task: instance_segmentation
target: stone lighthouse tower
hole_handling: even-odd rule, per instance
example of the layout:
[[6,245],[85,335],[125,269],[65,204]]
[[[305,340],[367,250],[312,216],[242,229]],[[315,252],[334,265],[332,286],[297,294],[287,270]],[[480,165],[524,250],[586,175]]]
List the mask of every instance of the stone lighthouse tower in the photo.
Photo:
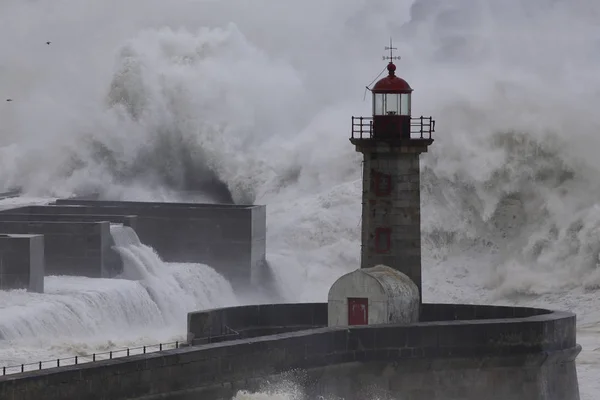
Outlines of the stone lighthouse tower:
[[356,151],[363,153],[362,234],[361,268],[369,268],[379,265],[388,266],[408,276],[418,286],[420,299],[422,300],[421,267],[420,168],[419,159],[421,153],[427,152],[428,146],[432,144],[435,123],[431,117],[411,117],[411,98],[413,90],[407,82],[396,74],[396,66],[392,61],[400,57],[393,57],[391,44],[385,50],[390,50],[389,63],[387,67],[388,75],[378,81],[372,88],[372,117],[352,117],[352,129],[350,141],[356,147]]

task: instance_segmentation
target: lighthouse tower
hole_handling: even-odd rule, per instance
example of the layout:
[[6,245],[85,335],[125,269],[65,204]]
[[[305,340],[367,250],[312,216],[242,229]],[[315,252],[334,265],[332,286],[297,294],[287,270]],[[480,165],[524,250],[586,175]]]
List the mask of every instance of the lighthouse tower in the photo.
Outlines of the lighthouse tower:
[[435,123],[431,117],[411,117],[411,98],[413,90],[407,81],[396,75],[396,66],[392,52],[395,48],[391,45],[385,49],[390,51],[387,68],[388,75],[378,81],[372,88],[372,117],[352,117],[352,130],[350,140],[358,152],[363,153],[362,234],[361,268],[369,268],[381,265],[388,266],[408,276],[416,285],[419,291],[419,299],[422,299],[421,268],[420,169],[419,159],[421,153],[427,152],[428,146],[432,144]]

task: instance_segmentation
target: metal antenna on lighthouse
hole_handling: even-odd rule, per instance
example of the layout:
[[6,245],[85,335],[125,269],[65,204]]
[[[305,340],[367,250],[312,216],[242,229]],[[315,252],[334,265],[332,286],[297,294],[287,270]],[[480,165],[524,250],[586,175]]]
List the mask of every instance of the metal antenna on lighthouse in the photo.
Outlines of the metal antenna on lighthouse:
[[397,50],[397,48],[393,46],[392,38],[390,36],[390,45],[385,47],[385,50],[389,50],[390,51],[390,55],[388,56],[383,56],[383,60],[389,60],[391,63],[392,61],[393,60],[399,60],[402,58],[399,56],[393,56],[393,50]]
[[[391,64],[392,60],[399,60],[402,58],[399,56],[393,56],[393,50],[397,50],[397,48],[393,46],[392,38],[390,36],[390,44],[389,46],[385,46],[385,50],[389,50],[391,55],[387,56],[383,56],[383,60],[389,60]],[[383,73],[388,67],[389,69],[389,65],[387,66],[386,66],[370,84],[365,87],[365,92],[363,98],[363,102],[366,98],[366,92],[371,89],[368,87],[371,86]]]

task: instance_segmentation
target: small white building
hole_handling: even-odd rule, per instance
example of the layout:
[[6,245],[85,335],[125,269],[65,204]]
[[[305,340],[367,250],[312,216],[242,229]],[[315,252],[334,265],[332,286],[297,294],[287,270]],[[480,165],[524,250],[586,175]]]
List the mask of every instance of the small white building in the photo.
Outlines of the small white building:
[[328,326],[364,325],[402,323],[413,323],[419,321],[420,299],[418,287],[408,276],[394,269],[384,265],[378,265],[371,268],[358,269],[339,278],[331,287],[328,296]]

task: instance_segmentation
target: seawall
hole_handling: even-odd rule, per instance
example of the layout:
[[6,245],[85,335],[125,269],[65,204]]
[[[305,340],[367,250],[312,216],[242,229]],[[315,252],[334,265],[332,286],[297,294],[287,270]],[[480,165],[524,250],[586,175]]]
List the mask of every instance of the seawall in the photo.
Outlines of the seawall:
[[27,206],[0,211],[0,221],[107,221],[121,223],[134,227],[142,243],[154,248],[164,261],[171,262],[187,262],[208,264],[228,279],[236,288],[245,289],[253,282],[258,283],[266,276],[266,206],[256,205],[206,204],[190,203],[168,203],[64,199],[47,206]]
[[110,222],[53,221],[19,220],[14,221],[2,220],[0,213],[0,233],[7,234],[36,234],[43,235],[44,243],[45,275],[72,275],[96,278],[107,278],[115,276],[120,271],[122,264],[118,255],[112,248],[113,242],[110,232]]
[[[424,322],[410,325],[378,325],[359,327],[317,328],[188,347],[151,354],[0,377],[0,398],[9,400],[66,399],[169,399],[188,400],[230,398],[238,389],[260,389],[268,380],[271,385],[279,379],[291,379],[303,387],[308,395],[337,395],[348,399],[364,400],[371,392],[389,398],[419,400],[579,400],[574,360],[580,349],[575,340],[575,314],[543,310],[507,307],[423,304]],[[236,324],[238,330],[282,325],[274,314],[267,319],[268,311],[257,311],[249,314],[239,307],[235,309],[211,310],[190,315],[190,328],[196,340],[221,333],[227,324]],[[326,305],[300,305],[285,305],[249,306],[246,311],[262,307],[287,315],[297,312],[308,325],[318,322]],[[236,313],[242,320],[234,319]]]
[[188,343],[194,345],[250,338],[317,328],[327,327],[327,308],[326,303],[298,303],[296,304],[268,304],[232,307],[188,313]]

